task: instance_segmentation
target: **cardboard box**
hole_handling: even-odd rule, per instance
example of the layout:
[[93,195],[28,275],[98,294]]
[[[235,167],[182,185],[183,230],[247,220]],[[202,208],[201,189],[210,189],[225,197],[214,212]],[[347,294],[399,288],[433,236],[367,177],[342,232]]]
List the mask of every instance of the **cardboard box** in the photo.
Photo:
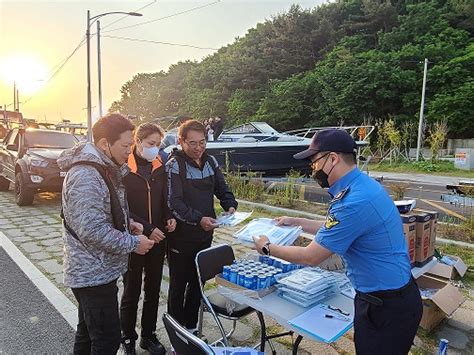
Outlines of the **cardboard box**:
[[219,285],[235,290],[240,292],[245,293],[246,296],[257,299],[261,298],[275,291],[276,287],[275,286],[271,286],[271,287],[259,290],[252,290],[241,286],[229,281],[222,278],[222,274],[219,274],[215,276],[215,282]]
[[447,282],[430,277],[426,275],[422,275],[415,281],[420,289],[435,289],[437,290],[430,298],[422,297],[423,307],[423,313],[420,325],[425,330],[430,331],[440,323],[444,319],[452,315],[457,308],[464,302],[464,298],[458,289]]
[[463,277],[467,270],[467,267],[460,257],[456,257],[458,256],[446,255],[455,260],[455,262],[453,265],[449,265],[439,262],[433,267],[428,271],[428,273],[441,278],[448,280],[458,278],[456,276]]
[[431,215],[427,213],[418,212],[413,214],[416,218],[416,237],[415,260],[415,265],[419,267],[424,265],[431,260],[432,254],[430,254],[430,247],[431,225]]
[[437,234],[437,225],[439,216],[439,212],[435,211],[416,209],[415,212],[427,213],[431,215],[430,226],[431,235],[430,236],[430,246],[429,253],[434,256],[435,249],[435,245]]
[[416,236],[416,216],[412,215],[401,215],[402,220],[405,239],[407,243],[409,256],[412,267],[415,263]]

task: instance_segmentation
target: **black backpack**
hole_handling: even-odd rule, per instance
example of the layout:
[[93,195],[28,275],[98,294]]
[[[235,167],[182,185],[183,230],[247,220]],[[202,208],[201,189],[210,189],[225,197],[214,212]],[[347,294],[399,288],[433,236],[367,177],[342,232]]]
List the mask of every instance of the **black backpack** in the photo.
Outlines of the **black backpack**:
[[[85,165],[94,167],[99,173],[103,179],[107,186],[109,191],[111,204],[111,211],[113,220],[114,228],[123,232],[126,230],[126,223],[125,219],[118,195],[108,171],[104,166],[98,163],[85,161],[83,162],[78,162],[72,165],[71,167],[78,165]],[[63,205],[61,205],[60,217],[62,218],[63,224],[65,228],[75,239],[79,240],[78,236],[66,222],[64,216]]]

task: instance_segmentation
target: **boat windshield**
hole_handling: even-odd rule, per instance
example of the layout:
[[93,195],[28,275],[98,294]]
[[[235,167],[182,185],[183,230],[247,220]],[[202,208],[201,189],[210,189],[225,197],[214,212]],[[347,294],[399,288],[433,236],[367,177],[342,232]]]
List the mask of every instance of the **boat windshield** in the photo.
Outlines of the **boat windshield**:
[[275,130],[275,129],[268,124],[264,122],[256,122],[252,124],[262,133],[271,134],[275,134],[279,132]]
[[249,123],[237,126],[225,131],[224,133],[227,134],[274,134],[279,133],[269,125],[267,123],[261,122],[251,122],[253,123]]

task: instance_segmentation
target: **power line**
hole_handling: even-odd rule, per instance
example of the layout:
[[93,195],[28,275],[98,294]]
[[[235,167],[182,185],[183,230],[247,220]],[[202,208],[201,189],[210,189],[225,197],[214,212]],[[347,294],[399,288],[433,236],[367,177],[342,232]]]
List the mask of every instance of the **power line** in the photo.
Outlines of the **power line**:
[[[64,62],[72,55],[70,54],[59,62],[54,66],[51,69],[48,73],[48,75],[56,71],[56,69],[64,63]],[[85,36],[83,36],[77,47],[74,49],[72,53],[74,53],[76,50],[77,52],[78,47],[82,45],[85,41]]]
[[182,44],[166,42],[143,39],[140,39],[124,37],[112,36],[108,35],[105,35],[101,37],[105,37],[115,39],[131,41],[140,42],[151,43],[165,45],[175,46],[186,47],[205,50],[219,50],[216,48],[205,47],[193,46],[195,45]]
[[[118,22],[128,17],[129,17],[129,15],[125,15],[108,24],[103,27],[102,26],[102,30],[109,27]],[[133,11],[134,12],[138,12],[145,9],[146,8],[156,3],[158,1],[156,0],[155,0],[150,3]]]
[[132,28],[148,24],[166,19],[184,14],[201,9],[207,7],[214,5],[222,1],[218,0],[211,3],[206,4],[196,7],[183,11],[152,20],[151,20],[136,24],[118,28],[107,30],[109,31],[104,31],[101,33],[106,33],[120,30],[125,29]]
[[[75,48],[64,60],[53,68],[50,72],[53,72],[43,85],[43,87],[47,85],[55,76],[57,76],[67,63],[77,52],[85,43],[85,38],[82,38],[78,45]],[[20,104],[24,105],[33,99],[37,94],[34,94]]]

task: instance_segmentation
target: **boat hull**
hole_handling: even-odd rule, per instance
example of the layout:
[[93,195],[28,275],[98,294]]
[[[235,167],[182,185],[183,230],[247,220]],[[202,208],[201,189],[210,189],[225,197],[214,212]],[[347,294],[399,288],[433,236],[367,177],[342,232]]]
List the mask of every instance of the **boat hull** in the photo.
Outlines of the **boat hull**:
[[223,170],[228,169],[231,171],[239,171],[244,173],[248,171],[255,172],[259,172],[267,176],[283,176],[290,172],[290,170],[294,170],[306,175],[310,173],[310,163],[306,160],[296,160],[293,155],[307,148],[309,145],[291,145],[279,146],[272,144],[265,144],[245,147],[242,143],[235,147],[224,147],[209,142],[207,148],[207,153],[214,156],[217,159]]

